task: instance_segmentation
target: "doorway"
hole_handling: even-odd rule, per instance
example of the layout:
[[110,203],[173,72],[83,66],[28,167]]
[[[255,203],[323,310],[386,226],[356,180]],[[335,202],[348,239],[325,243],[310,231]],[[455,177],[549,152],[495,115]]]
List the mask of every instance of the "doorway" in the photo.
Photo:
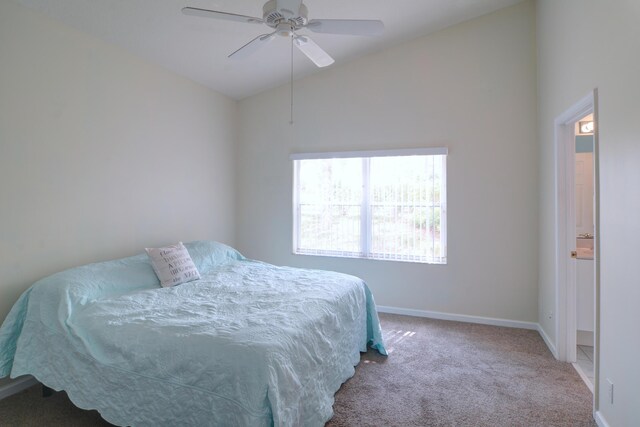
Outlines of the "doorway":
[[[593,369],[577,369],[594,394],[594,403],[597,403],[597,385],[599,334],[599,200],[597,101],[596,89],[566,111],[555,120],[556,176],[556,257],[557,261],[556,278],[556,341],[559,360],[577,364],[579,359],[590,359]],[[584,146],[577,148],[577,136],[585,136],[591,134],[590,156],[577,155],[576,151],[588,151]],[[577,346],[592,343],[593,352],[582,350]],[[584,160],[590,157],[591,176],[584,176],[588,170]],[[584,210],[591,206],[592,218]],[[583,187],[590,181],[594,189]],[[581,129],[581,124],[588,125]],[[585,144],[585,138],[580,143]]]
[[594,115],[591,113],[579,119],[575,125],[575,177],[573,194],[575,210],[575,249],[572,254],[576,264],[576,360],[572,361],[576,370],[593,393],[595,379],[594,360],[595,301],[595,271],[594,248],[595,229],[594,222],[595,199],[594,186]]

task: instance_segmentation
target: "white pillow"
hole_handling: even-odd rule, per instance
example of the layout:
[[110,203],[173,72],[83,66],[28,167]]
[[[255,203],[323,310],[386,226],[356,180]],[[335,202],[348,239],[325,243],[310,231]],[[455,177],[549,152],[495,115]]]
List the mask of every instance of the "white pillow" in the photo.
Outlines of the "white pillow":
[[200,279],[200,275],[187,250],[181,241],[177,244],[160,248],[145,248],[151,262],[153,268],[161,283],[161,287],[168,287],[195,280]]

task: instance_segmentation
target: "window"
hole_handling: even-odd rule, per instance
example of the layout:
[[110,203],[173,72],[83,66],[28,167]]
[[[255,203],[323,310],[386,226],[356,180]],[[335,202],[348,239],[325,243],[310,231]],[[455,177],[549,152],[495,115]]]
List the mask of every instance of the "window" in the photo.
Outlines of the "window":
[[295,154],[291,156],[294,163],[293,226],[293,245],[295,254],[320,255],[446,264],[446,148],[360,152]]

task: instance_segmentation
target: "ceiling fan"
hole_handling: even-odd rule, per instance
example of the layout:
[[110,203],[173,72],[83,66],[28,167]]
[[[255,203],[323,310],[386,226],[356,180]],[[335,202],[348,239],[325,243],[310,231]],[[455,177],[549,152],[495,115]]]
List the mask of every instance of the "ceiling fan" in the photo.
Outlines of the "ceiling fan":
[[371,36],[381,34],[384,28],[383,22],[378,20],[328,19],[307,19],[308,10],[301,0],[268,0],[263,7],[263,17],[259,18],[219,11],[190,7],[185,7],[181,10],[184,14],[254,24],[265,24],[273,29],[273,32],[259,35],[229,55],[229,58],[242,58],[248,56],[270,42],[278,35],[291,38],[294,45],[319,67],[325,67],[333,63],[334,59],[320,47],[309,36],[297,34],[297,30],[306,29],[318,33]]

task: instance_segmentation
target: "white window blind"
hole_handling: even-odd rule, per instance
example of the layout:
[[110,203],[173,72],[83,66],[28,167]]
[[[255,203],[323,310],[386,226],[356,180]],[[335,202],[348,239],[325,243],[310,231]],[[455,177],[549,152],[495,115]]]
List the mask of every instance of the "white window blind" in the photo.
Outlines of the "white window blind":
[[352,257],[430,263],[446,263],[446,147],[425,149],[353,152],[295,154],[291,156],[294,163],[293,243],[294,253],[302,254]]

